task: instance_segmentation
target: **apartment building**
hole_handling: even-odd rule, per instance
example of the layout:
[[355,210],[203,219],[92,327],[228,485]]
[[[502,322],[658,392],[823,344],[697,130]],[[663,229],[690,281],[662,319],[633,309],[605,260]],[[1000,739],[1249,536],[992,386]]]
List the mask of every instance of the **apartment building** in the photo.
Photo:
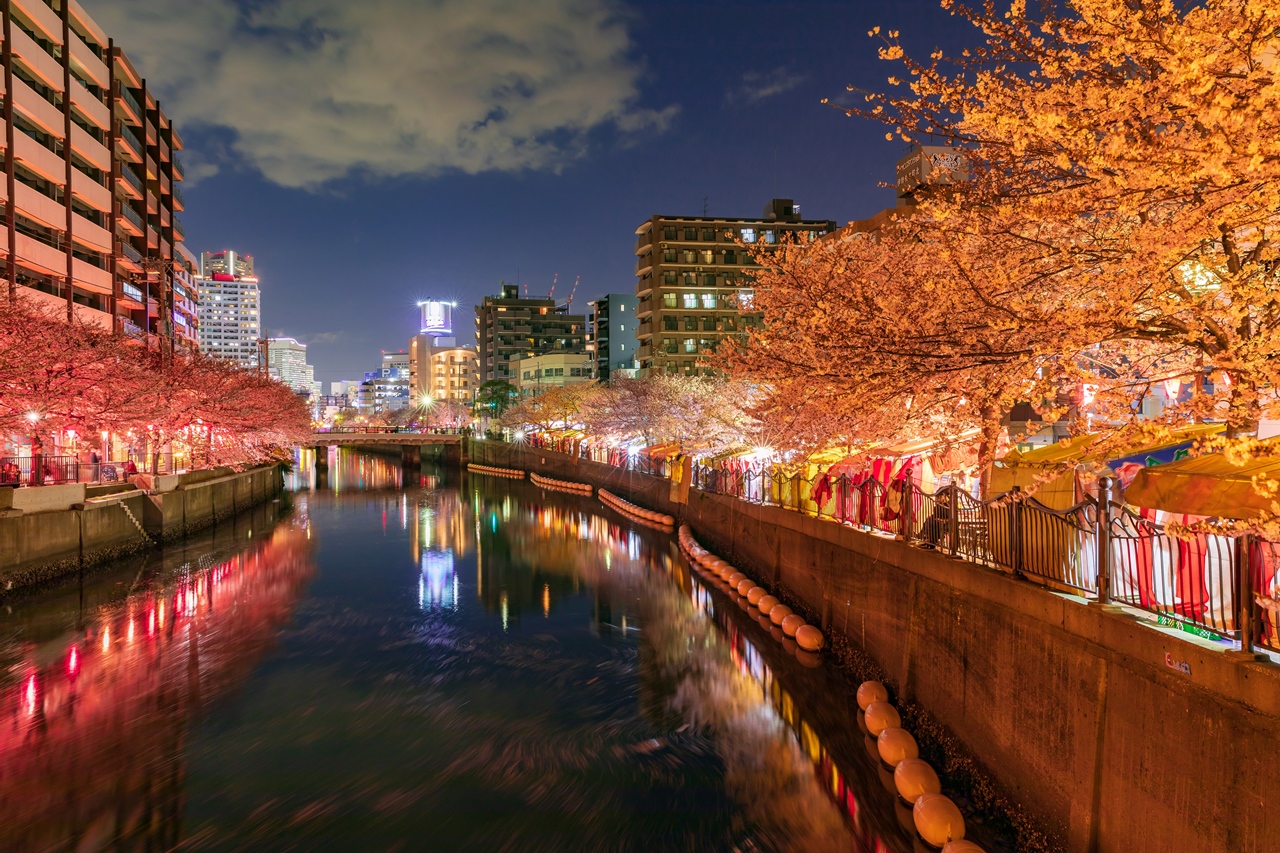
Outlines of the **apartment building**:
[[180,188],[184,170],[177,154],[183,143],[144,80],[125,55],[75,0],[0,0],[4,97],[3,101],[6,236],[2,287],[105,328],[121,331],[156,346],[195,347],[199,338],[195,257],[183,246],[184,229],[177,215],[185,206]]
[[411,395],[416,403],[428,397],[438,400],[453,400],[469,403],[474,401],[475,392],[479,384],[479,358],[474,347],[460,345],[455,337],[422,333],[410,339],[409,360]]
[[261,338],[261,298],[258,279],[254,274],[253,257],[228,251],[201,254],[196,284],[199,294],[200,347],[205,352],[232,362],[246,369],[259,367],[259,342]]
[[500,296],[486,296],[476,310],[477,338],[481,381],[500,380],[514,383],[517,377],[511,364],[513,356],[529,357],[554,352],[581,353],[586,351],[586,316],[570,314],[567,306],[557,306],[553,298],[520,298],[518,285],[504,284]]
[[759,218],[734,218],[655,215],[636,228],[636,235],[639,361],[642,374],[654,371],[692,375],[714,372],[699,361],[701,354],[718,346],[724,338],[738,334],[758,318],[751,314],[752,270],[755,264],[748,249],[767,249],[790,239],[810,240],[835,230],[835,221],[802,219],[799,207],[790,199],[772,199]]
[[522,396],[534,396],[547,390],[568,385],[592,382],[595,364],[594,353],[553,353],[512,359],[511,366],[516,378],[514,383]]
[[605,382],[616,376],[635,376],[639,344],[638,335],[637,300],[635,294],[609,294],[588,303],[588,349],[595,354],[596,364],[595,375],[600,381]]

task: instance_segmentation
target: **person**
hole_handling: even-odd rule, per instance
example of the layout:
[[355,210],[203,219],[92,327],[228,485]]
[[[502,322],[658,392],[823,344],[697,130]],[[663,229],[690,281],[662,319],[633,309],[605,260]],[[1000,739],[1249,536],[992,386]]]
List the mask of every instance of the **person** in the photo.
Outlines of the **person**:
[[100,478],[100,458],[96,449],[90,449],[89,460],[91,468],[91,480],[96,483]]
[[927,549],[936,549],[939,543],[947,534],[950,512],[949,495],[939,494],[935,497],[932,511],[922,530],[922,540],[921,547]]
[[134,475],[139,472],[135,463],[131,458],[125,463],[125,471],[126,475]]
[[13,485],[15,486],[20,484],[20,470],[16,464],[12,462],[6,462],[0,470],[0,485]]

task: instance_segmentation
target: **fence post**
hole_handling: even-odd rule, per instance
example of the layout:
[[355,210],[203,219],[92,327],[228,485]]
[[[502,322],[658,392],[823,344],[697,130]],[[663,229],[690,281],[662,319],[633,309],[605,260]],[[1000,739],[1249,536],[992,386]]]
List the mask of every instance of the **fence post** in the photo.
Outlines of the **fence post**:
[[914,506],[915,488],[913,483],[908,479],[904,479],[902,483],[903,499],[903,506],[900,518],[900,528],[903,541],[909,545],[911,541],[914,515]]
[[948,536],[950,553],[953,557],[959,555],[959,522],[960,500],[960,487],[954,482],[949,485]]
[[1235,539],[1237,552],[1235,563],[1237,575],[1236,582],[1236,612],[1235,616],[1242,654],[1252,655],[1254,651],[1254,628],[1255,604],[1253,596],[1250,562],[1252,535],[1246,534]]
[[1096,579],[1098,603],[1103,604],[1109,603],[1111,557],[1110,546],[1111,495],[1112,479],[1107,477],[1101,477],[1098,483],[1098,491],[1096,521],[1097,575]]
[[1022,532],[1022,511],[1021,490],[1020,486],[1014,485],[1011,490],[1009,506],[1009,540],[1011,555],[1010,563],[1012,572],[1016,576],[1021,574],[1022,564],[1022,550],[1021,546]]

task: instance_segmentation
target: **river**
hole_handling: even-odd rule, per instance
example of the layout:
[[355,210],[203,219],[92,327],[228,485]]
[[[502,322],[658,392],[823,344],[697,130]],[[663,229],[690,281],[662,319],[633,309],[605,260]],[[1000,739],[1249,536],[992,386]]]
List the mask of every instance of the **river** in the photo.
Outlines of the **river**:
[[571,850],[910,851],[919,848],[857,724],[852,682],[830,664],[796,660],[733,602],[692,575],[670,536],[629,522],[591,498],[542,490],[525,483],[429,468],[407,485],[397,464],[344,450],[319,484],[304,460],[288,497],[184,542],[0,608],[0,850]]

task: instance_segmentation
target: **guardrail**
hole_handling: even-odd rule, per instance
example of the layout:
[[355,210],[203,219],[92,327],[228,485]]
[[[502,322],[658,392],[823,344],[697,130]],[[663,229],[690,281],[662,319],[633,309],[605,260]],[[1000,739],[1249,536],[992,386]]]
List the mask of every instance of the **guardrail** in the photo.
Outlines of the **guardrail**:
[[339,427],[319,428],[314,430],[312,434],[319,435],[346,434],[403,434],[426,435],[472,435],[470,428],[438,428],[416,429],[408,427],[380,426],[366,426],[364,427]]

